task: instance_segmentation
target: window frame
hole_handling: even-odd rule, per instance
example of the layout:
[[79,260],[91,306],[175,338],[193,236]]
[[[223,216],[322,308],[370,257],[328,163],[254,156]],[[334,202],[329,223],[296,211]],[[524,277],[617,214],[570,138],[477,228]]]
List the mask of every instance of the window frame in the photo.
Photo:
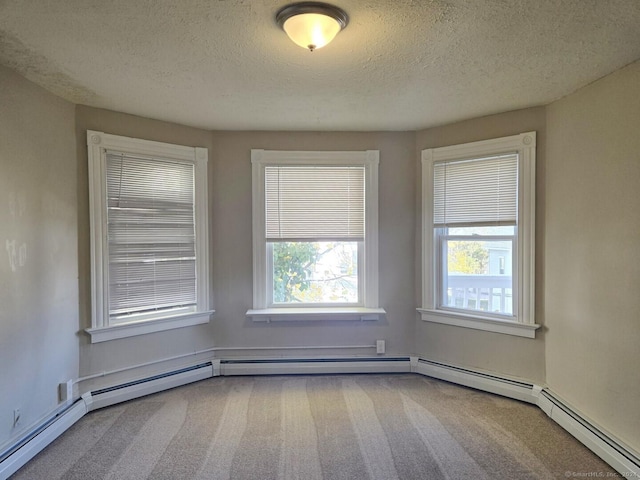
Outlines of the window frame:
[[[87,130],[89,188],[90,230],[91,246],[91,328],[84,330],[90,335],[91,343],[95,343],[189,326],[208,323],[212,312],[209,302],[208,217],[207,174],[208,148],[184,146],[120,136],[97,131]],[[106,161],[107,151],[116,151],[128,154],[162,158],[192,164],[195,170],[194,194],[196,249],[196,295],[197,303],[194,311],[180,314],[145,314],[130,322],[110,324],[109,305],[109,250],[107,234],[107,194]]]
[[[252,226],[253,248],[253,308],[247,311],[247,316],[253,320],[266,322],[283,320],[377,320],[386,312],[378,306],[378,176],[379,150],[353,151],[288,151],[251,149],[252,173]],[[362,292],[362,297],[357,305],[346,304],[330,305],[332,304],[276,305],[271,304],[268,289],[272,282],[269,278],[269,250],[265,230],[265,167],[278,165],[299,166],[327,165],[332,166],[363,166],[365,170],[365,225],[364,254],[358,263],[363,265],[359,274],[359,288]]]
[[[535,196],[536,132],[532,131],[510,136],[456,145],[422,150],[421,160],[422,174],[422,307],[417,309],[423,321],[457,326],[531,338],[535,338],[535,331],[541,326],[535,323]],[[433,167],[438,162],[479,158],[511,153],[518,153],[518,202],[513,285],[514,314],[512,319],[503,315],[499,316],[468,310],[440,308],[442,275],[440,269],[441,261],[436,257],[441,254],[437,244],[439,238],[434,229],[433,196]]]

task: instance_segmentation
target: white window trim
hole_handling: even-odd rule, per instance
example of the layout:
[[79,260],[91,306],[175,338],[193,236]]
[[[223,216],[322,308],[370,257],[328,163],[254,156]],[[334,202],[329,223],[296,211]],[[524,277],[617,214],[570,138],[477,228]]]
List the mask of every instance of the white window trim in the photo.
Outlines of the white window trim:
[[[451,146],[423,150],[421,159],[422,167],[422,307],[417,309],[424,321],[531,338],[535,338],[535,331],[541,326],[535,323],[535,169],[536,131],[511,136]],[[437,309],[436,254],[433,220],[433,164],[442,161],[488,156],[518,152],[519,158],[517,253],[517,311],[515,315],[516,321],[480,315],[472,311],[468,314]]]
[[[384,310],[378,307],[378,178],[379,150],[357,151],[282,151],[254,149],[251,151],[252,175],[253,280],[253,309],[248,310],[246,315],[255,321],[298,320],[377,320],[385,314]],[[294,307],[268,308],[267,250],[265,238],[265,167],[272,165],[357,165],[365,167],[365,189],[366,193],[365,216],[365,236],[364,283],[362,305],[357,307],[341,306]]]
[[[208,152],[206,148],[183,146],[119,136],[88,130],[87,135],[89,175],[90,226],[91,236],[91,307],[92,327],[85,330],[91,337],[93,343],[206,323],[210,322],[210,316],[214,311],[210,310],[209,301],[208,223],[207,170]],[[114,150],[128,153],[169,158],[193,163],[195,167],[196,262],[197,281],[197,311],[185,314],[169,316],[165,315],[130,323],[109,325],[108,298],[108,255],[106,201],[106,150]]]

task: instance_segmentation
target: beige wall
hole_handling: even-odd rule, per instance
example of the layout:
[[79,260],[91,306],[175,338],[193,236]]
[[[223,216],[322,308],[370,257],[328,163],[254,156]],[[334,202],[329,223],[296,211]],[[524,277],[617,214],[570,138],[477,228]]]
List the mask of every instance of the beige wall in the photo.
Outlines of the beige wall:
[[640,62],[636,62],[548,106],[548,133],[546,197],[548,207],[545,242],[545,295],[547,382],[552,389],[589,417],[640,451],[640,137]]
[[[424,358],[520,378],[543,384],[545,377],[544,348],[545,334],[543,327],[537,331],[535,339],[531,339],[452,326],[423,322],[415,314],[416,322],[414,351]],[[543,301],[544,271],[544,252],[545,186],[545,162],[546,123],[544,106],[499,114],[420,131],[416,136],[416,188],[419,193],[421,175],[420,150],[501,137],[529,131],[537,131],[536,196],[536,323],[544,323]],[[421,276],[420,230],[416,229],[416,301],[421,302]],[[416,195],[416,224],[420,226],[420,195]]]
[[[209,199],[211,282],[213,308],[217,311],[210,324],[91,345],[85,333],[81,338],[80,370],[85,376],[213,347],[286,347],[310,345],[328,346],[374,344],[376,339],[386,339],[388,352],[405,354],[410,351],[415,303],[413,281],[414,217],[414,133],[211,132],[78,105],[76,130],[78,151],[80,292],[81,322],[83,328],[90,326],[90,305],[89,224],[86,137],[86,129],[165,142],[209,148]],[[251,173],[250,153],[252,148],[295,150],[380,150],[379,186],[380,304],[388,313],[386,320],[374,323],[338,322],[255,323],[246,318],[245,312],[252,307]],[[328,349],[320,351],[276,350],[225,351],[223,356],[293,356],[323,354],[373,354],[374,350],[348,350]],[[82,390],[141,375],[142,370],[82,383]],[[145,369],[148,373],[195,360],[189,358]]]
[[[271,347],[373,343],[377,339],[386,339],[389,353],[415,353],[426,358],[544,383],[606,429],[640,451],[640,384],[637,369],[640,360],[639,297],[635,292],[640,285],[640,198],[637,187],[640,180],[640,64],[636,63],[548,106],[504,113],[417,132],[213,132],[82,106],[74,107],[4,68],[0,68],[0,360],[0,384],[15,386],[4,390],[0,402],[0,446],[20,432],[11,428],[11,411],[20,406],[27,427],[57,406],[57,384],[70,378],[103,372],[212,347]],[[208,148],[212,302],[217,312],[210,324],[91,345],[82,330],[90,326],[89,213],[85,133],[87,129],[146,139]],[[380,304],[388,311],[387,320],[377,323],[329,323],[255,324],[244,317],[252,301],[250,149],[254,148],[310,150],[380,150]],[[420,302],[420,251],[419,244],[420,150],[515,134],[531,130],[538,132],[537,172],[536,293],[537,322],[543,324],[534,340],[420,321],[414,309]],[[195,361],[194,357],[80,384],[80,391]],[[239,351],[224,355],[303,355],[302,351]],[[366,352],[329,349],[316,354],[361,354]],[[15,265],[10,254],[14,239],[17,252]]]
[[[213,141],[212,164],[215,173],[210,182],[211,214],[214,225],[212,229],[212,251],[216,316],[215,323],[216,343],[228,346],[277,346],[374,344],[376,339],[386,339],[388,352],[407,354],[411,341],[414,306],[413,280],[414,196],[414,133],[258,132],[215,132]],[[357,150],[380,149],[379,186],[379,219],[380,305],[387,310],[387,319],[377,323],[343,322],[271,323],[254,323],[245,317],[246,310],[252,307],[251,173],[250,153],[251,148],[290,150]],[[373,354],[375,350],[355,351],[328,351],[317,352],[317,354]],[[290,355],[299,355],[304,352],[291,352]]]
[[[80,325],[82,330],[91,327],[90,248],[88,174],[86,130],[95,130],[118,135],[184,145],[208,148],[211,156],[212,144],[211,133],[207,131],[143,118],[111,111],[82,106],[76,106],[76,148],[78,179],[78,244],[80,291]],[[193,352],[209,346],[214,337],[212,325],[205,325],[92,344],[87,334],[82,332],[80,336],[80,376],[85,376]],[[80,392],[121,381],[172,368],[185,363],[194,362],[194,357],[153,366],[81,383]],[[215,174],[209,164],[209,178]]]
[[[58,384],[78,376],[78,314],[76,169],[73,105],[38,87],[4,67],[0,67],[0,383],[0,447],[58,407]],[[13,411],[19,407],[23,418],[17,428],[13,428]]]

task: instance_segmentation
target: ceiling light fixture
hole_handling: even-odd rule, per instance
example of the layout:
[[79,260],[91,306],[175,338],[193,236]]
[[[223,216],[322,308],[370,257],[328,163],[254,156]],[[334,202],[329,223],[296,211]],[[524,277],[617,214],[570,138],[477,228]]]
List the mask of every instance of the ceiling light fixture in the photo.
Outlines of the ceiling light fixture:
[[276,22],[287,34],[292,41],[302,47],[313,51],[330,43],[339,32],[348,25],[348,16],[345,11],[335,6],[319,2],[301,2],[288,5],[279,10],[276,16]]

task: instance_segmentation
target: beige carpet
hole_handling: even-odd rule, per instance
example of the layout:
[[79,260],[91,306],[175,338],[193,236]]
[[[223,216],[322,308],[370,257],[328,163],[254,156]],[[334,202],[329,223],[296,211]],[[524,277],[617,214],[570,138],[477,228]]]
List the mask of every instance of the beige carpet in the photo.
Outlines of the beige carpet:
[[537,407],[413,374],[382,375],[290,376],[256,377],[218,377],[90,413],[13,476],[11,480],[100,479],[151,479],[155,480],[212,479],[342,479],[411,480],[438,479],[529,479],[614,477],[614,471],[552,421]]

